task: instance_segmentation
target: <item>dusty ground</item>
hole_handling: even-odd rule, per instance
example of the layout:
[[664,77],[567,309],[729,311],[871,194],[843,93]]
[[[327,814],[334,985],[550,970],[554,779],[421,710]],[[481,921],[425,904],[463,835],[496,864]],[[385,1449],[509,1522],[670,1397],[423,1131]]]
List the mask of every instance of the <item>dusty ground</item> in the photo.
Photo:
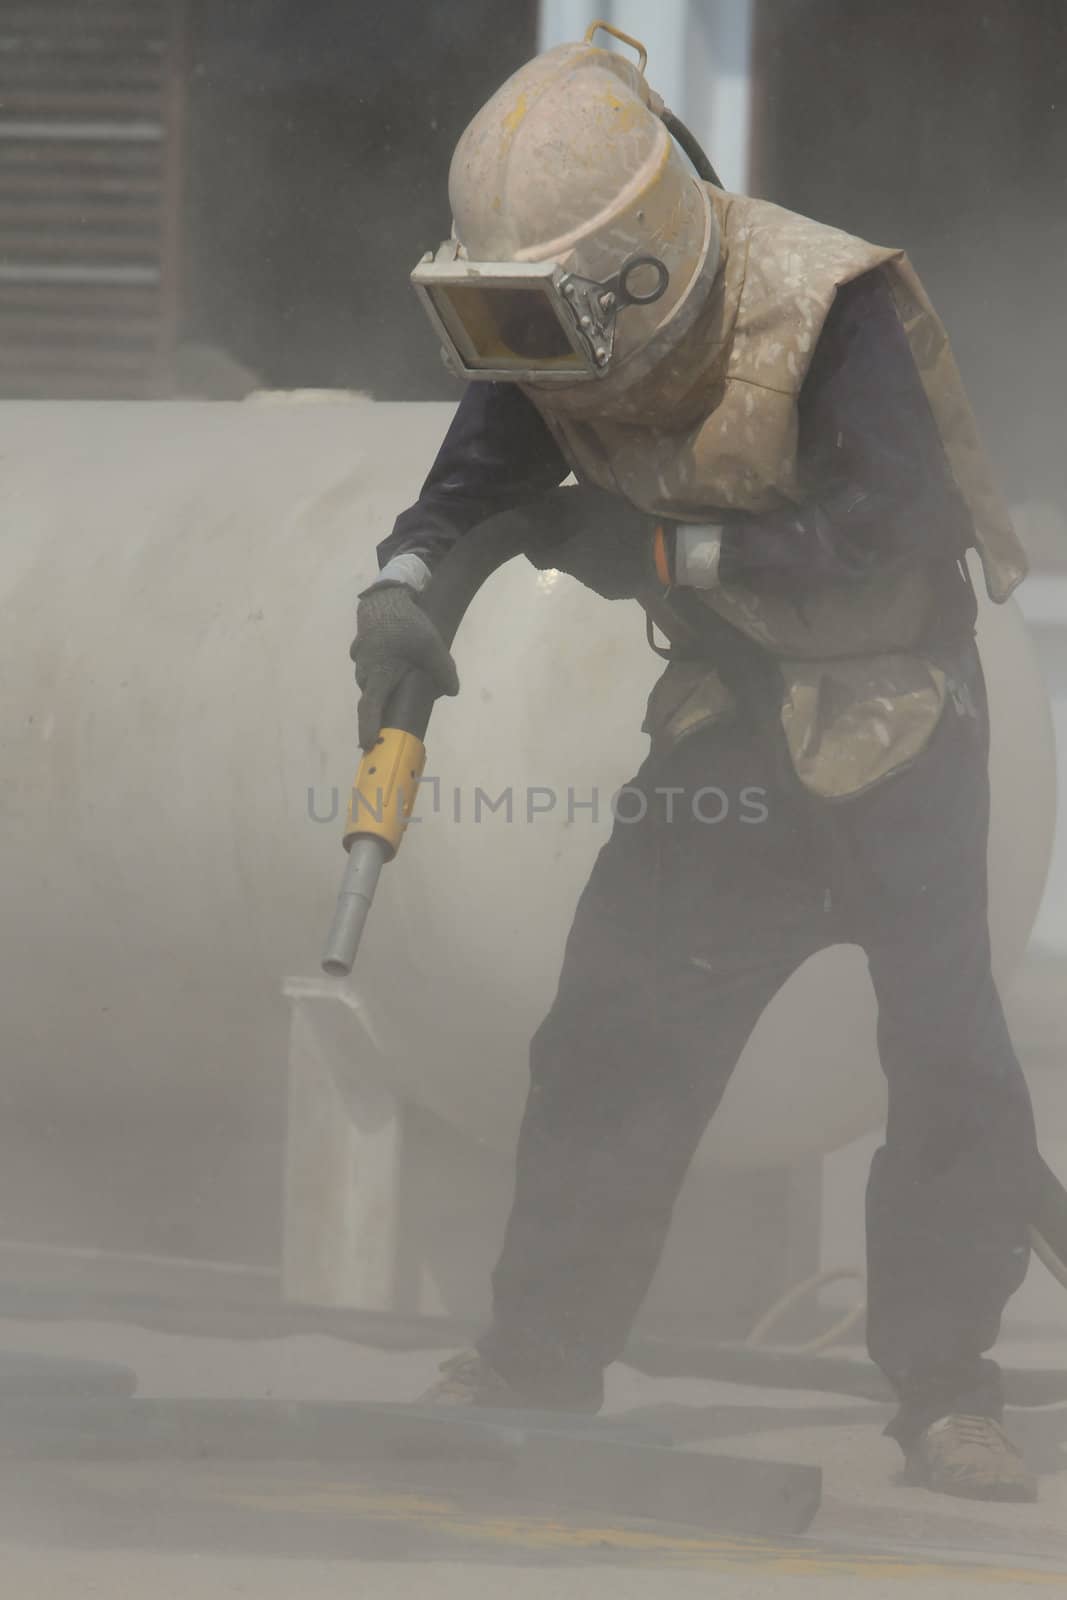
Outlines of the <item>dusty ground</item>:
[[[297,1462],[25,1462],[0,1465],[0,1593],[26,1600],[122,1595],[134,1600],[213,1600],[233,1596],[414,1600],[508,1596],[510,1600],[724,1597],[895,1596],[947,1600],[979,1594],[1067,1594],[1067,1406],[1013,1414],[1012,1425],[1045,1475],[1041,1503],[1033,1507],[971,1506],[895,1485],[898,1452],[879,1432],[887,1412],[875,1404],[677,1380],[652,1380],[618,1367],[610,1375],[609,1410],[664,1424],[691,1448],[822,1464],[824,1503],[809,1536],[798,1542],[741,1541],[642,1527],[613,1528],[580,1516],[563,1523],[535,1515],[458,1513],[440,1500],[405,1496],[402,1483],[369,1483],[344,1466]],[[113,1324],[36,1323],[0,1321],[0,1349],[121,1361],[137,1371],[140,1394],[321,1400],[412,1399],[435,1371],[433,1354],[386,1354],[312,1336],[257,1342],[176,1337]],[[1057,1352],[1032,1350],[1028,1358],[1050,1363]]]

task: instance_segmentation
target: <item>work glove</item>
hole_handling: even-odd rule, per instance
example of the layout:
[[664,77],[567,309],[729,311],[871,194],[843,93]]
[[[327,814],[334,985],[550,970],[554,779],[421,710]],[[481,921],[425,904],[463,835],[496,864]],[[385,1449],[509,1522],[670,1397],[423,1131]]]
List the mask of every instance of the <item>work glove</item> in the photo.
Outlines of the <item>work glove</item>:
[[551,533],[533,535],[525,547],[525,555],[537,569],[563,571],[607,600],[631,599],[659,583],[652,548],[658,519],[636,508],[620,496],[583,489],[572,514],[565,507],[565,495],[558,499],[564,508]]
[[349,653],[355,665],[355,679],[361,693],[358,709],[358,737],[362,749],[372,748],[381,730],[383,714],[389,696],[410,671],[417,668],[428,676],[438,695],[455,696],[460,688],[454,660],[431,619],[418,603],[411,589],[400,582],[373,585],[360,596],[357,612],[357,632]]

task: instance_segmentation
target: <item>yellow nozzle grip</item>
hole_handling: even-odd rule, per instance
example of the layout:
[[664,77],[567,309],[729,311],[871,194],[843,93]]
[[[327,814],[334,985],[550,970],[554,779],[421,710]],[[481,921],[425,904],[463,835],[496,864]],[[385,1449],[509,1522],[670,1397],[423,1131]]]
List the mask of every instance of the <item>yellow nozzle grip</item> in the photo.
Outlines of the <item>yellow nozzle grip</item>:
[[426,757],[425,745],[414,735],[401,729],[381,729],[375,744],[363,757],[352,789],[343,843],[346,850],[360,837],[376,837],[388,845],[391,859],[396,853],[415,804]]

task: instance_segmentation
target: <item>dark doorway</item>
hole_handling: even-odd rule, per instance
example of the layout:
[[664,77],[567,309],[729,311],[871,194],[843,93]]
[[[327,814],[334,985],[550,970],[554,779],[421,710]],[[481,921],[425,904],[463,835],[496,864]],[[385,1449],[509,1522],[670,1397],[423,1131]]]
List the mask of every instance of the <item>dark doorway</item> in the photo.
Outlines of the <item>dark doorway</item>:
[[191,19],[183,340],[223,352],[270,387],[351,387],[388,400],[456,395],[407,281],[419,255],[448,235],[447,171],[452,150],[467,121],[498,85],[537,49],[535,0],[501,6],[493,0],[459,0],[445,7],[414,0],[371,6],[328,0],[194,0]]
[[1046,499],[1067,510],[1064,378],[1067,367],[1067,317],[1063,295],[1067,232],[1067,7],[1062,0],[899,0],[879,8],[853,0],[762,0],[757,26],[758,118],[755,188],[768,198],[882,243],[906,247],[945,319],[992,453],[1013,499]]

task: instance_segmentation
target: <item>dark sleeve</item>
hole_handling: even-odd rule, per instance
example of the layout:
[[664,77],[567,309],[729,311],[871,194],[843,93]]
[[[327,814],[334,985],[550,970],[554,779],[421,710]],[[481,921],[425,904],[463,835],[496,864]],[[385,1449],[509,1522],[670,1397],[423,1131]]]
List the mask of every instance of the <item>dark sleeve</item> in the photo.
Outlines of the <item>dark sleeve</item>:
[[826,323],[800,397],[799,463],[810,497],[802,505],[766,515],[728,519],[722,543],[721,578],[765,576],[766,581],[846,582],[930,548],[933,527],[962,551],[967,542],[967,513],[949,474],[942,443],[903,328],[882,274],[875,270],[840,290]]
[[468,386],[416,503],[397,518],[391,535],[377,548],[381,566],[397,555],[415,553],[431,567],[465,533],[489,516],[559,486],[572,470],[534,405],[515,384],[476,381]]

